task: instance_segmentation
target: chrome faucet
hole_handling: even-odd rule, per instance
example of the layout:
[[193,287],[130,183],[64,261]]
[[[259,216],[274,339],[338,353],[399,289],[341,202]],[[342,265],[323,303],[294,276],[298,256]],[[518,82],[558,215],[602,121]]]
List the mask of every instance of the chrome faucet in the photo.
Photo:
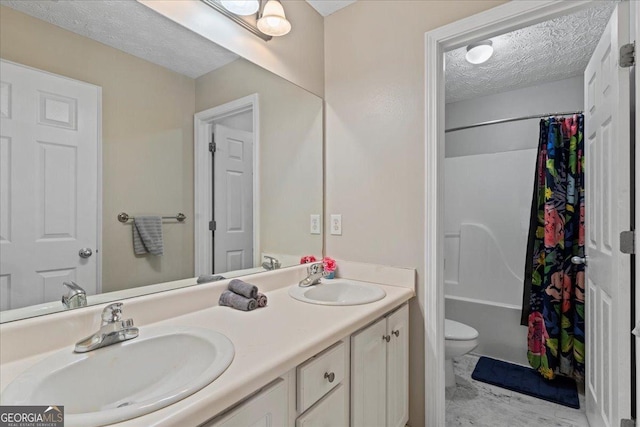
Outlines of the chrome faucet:
[[324,266],[322,262],[318,262],[308,265],[307,270],[308,276],[304,279],[299,282],[299,287],[306,287],[319,284],[322,277],[329,275],[329,272],[324,270]]
[[265,255],[264,258],[268,259],[270,261],[266,261],[262,263],[262,267],[266,270],[273,270],[281,268],[281,264],[279,260],[277,258]]
[[88,352],[96,349],[104,347],[120,342],[132,339],[137,337],[139,333],[139,329],[133,326],[133,319],[122,320],[122,303],[114,303],[105,307],[102,313],[102,321],[100,329],[95,333],[77,342],[75,346],[75,352],[80,353]]
[[69,282],[63,282],[63,284],[68,290],[67,294],[62,296],[62,304],[68,309],[74,308],[83,307],[87,305],[87,299],[85,290],[74,282],[73,281]]

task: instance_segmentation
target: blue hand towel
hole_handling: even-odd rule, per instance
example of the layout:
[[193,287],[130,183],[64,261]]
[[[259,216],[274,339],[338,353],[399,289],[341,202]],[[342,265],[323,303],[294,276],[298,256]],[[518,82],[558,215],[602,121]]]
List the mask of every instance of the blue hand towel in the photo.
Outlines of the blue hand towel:
[[142,255],[148,253],[159,256],[163,255],[163,245],[162,218],[159,216],[135,216],[133,226],[133,239],[134,251],[136,255]]

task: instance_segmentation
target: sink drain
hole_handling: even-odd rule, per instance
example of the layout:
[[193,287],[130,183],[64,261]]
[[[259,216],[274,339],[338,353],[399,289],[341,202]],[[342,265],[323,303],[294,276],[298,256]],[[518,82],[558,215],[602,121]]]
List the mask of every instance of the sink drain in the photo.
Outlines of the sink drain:
[[117,406],[117,408],[120,408],[128,406],[134,403],[135,402],[127,402],[123,403]]

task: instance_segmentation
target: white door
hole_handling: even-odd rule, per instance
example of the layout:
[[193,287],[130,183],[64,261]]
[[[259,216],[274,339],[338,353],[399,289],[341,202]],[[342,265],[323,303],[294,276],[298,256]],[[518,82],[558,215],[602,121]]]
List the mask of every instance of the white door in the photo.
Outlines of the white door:
[[[638,420],[638,411],[640,411],[640,290],[638,290],[640,283],[640,268],[635,268],[636,275],[635,284],[636,288],[635,295],[635,313],[636,327],[635,331],[636,369],[636,381],[635,385],[636,391],[636,420]],[[631,2],[630,7],[630,18],[632,31],[632,35],[631,39],[636,41],[636,51],[637,51],[640,38],[640,4],[637,2]],[[636,147],[638,138],[640,135],[640,109],[638,104],[640,99],[640,73],[636,64],[635,69],[635,95],[635,110],[635,133]],[[638,167],[640,164],[640,150],[636,149],[636,157],[635,161],[636,169],[636,213],[636,219],[635,224],[637,230],[640,225],[640,198],[637,193],[640,188],[640,175]],[[638,239],[636,238],[635,246],[639,247]],[[636,52],[636,62],[638,57]]]
[[216,148],[214,155],[214,219],[216,227],[213,237],[214,241],[214,273],[223,273],[228,271],[244,269],[253,267],[253,134],[245,131],[235,130],[225,126],[217,124],[214,131]]
[[409,376],[408,368],[409,364],[408,305],[404,306],[387,317],[387,333],[390,338],[387,348],[387,421],[386,426],[391,427],[404,427],[408,421],[409,410],[408,406],[409,398],[408,394],[409,388],[408,380]]
[[[64,292],[63,281],[75,281],[91,295],[98,290],[96,243],[98,234],[98,136],[101,88],[88,84],[1,60],[0,67],[1,90],[0,171],[0,309],[11,309],[60,299]],[[94,253],[86,259],[78,255],[81,248],[89,248]]]
[[614,13],[585,71],[585,96],[586,206],[586,251],[589,257],[586,282],[586,381],[587,417],[592,427],[606,426],[619,427],[621,419],[630,417],[630,342],[629,335],[630,313],[630,256],[620,252],[619,233],[629,228],[630,221],[629,126],[629,69],[618,67],[619,46],[628,42],[628,2],[621,2]]
[[351,339],[351,376],[351,427],[382,427],[386,425],[386,342],[385,337],[387,336],[386,319],[381,319],[366,329],[353,335]]

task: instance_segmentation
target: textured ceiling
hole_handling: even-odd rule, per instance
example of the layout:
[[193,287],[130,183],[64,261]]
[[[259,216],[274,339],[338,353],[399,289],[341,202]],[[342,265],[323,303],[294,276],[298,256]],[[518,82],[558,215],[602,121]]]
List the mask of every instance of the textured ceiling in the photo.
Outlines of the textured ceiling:
[[324,17],[325,17],[353,3],[358,0],[306,0],[310,5]]
[[10,7],[78,34],[82,35],[192,78],[198,77],[235,60],[239,56],[227,50],[166,18],[134,0],[103,0],[97,1],[75,0],[0,0],[0,4]]
[[492,38],[495,53],[486,63],[474,66],[465,60],[466,46],[446,53],[446,102],[453,102],[534,85],[544,81],[554,81],[582,74],[601,36],[615,5],[615,1],[597,2],[595,6],[572,15],[568,15]]

